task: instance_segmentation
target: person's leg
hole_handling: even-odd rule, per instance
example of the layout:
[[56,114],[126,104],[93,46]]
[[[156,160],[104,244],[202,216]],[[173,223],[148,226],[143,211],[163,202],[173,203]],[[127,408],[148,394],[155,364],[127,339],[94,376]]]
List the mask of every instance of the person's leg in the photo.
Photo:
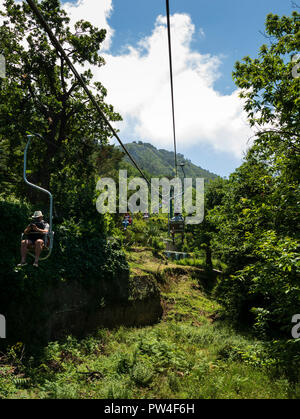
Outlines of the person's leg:
[[32,243],[28,240],[22,240],[21,243],[21,264],[25,264],[26,262],[26,258],[29,244]]
[[42,251],[44,245],[44,241],[41,239],[37,239],[35,242],[35,258],[34,265],[38,265],[39,257]]

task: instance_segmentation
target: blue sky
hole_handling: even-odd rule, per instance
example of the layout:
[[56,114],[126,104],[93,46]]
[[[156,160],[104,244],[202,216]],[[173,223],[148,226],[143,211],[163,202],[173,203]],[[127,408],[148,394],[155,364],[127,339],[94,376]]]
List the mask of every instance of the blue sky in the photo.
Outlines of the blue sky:
[[[188,13],[196,27],[204,29],[205,37],[196,34],[192,43],[192,48],[200,52],[216,55],[223,54],[224,58],[221,66],[222,76],[215,84],[216,88],[222,92],[227,93],[235,88],[231,73],[235,62],[247,55],[255,56],[259,48],[266,40],[260,32],[264,32],[265,19],[268,13],[275,13],[281,15],[289,15],[293,9],[290,0],[254,0],[250,1],[242,0],[170,0],[170,13]],[[165,13],[165,0],[113,0],[114,10],[109,21],[116,31],[113,39],[111,51],[116,54],[121,51],[124,45],[128,43],[135,45],[137,41],[151,32],[157,15]]]
[[[234,63],[247,55],[256,56],[260,46],[267,41],[260,32],[264,32],[264,22],[268,13],[285,14],[290,15],[293,9],[290,0],[213,0],[170,0],[174,77],[174,87],[178,150],[194,163],[222,176],[227,176],[241,164],[243,153],[246,149],[248,139],[253,133],[249,128],[231,75]],[[80,0],[66,3],[66,9],[74,21],[79,17],[92,21],[94,25],[108,27],[108,40],[102,52],[106,60],[105,68],[93,69],[97,80],[101,80],[108,90],[108,100],[123,117],[124,121],[117,125],[122,139],[126,142],[141,140],[151,143],[157,147],[172,150],[173,142],[171,120],[170,88],[168,76],[167,47],[165,13],[165,0]]]

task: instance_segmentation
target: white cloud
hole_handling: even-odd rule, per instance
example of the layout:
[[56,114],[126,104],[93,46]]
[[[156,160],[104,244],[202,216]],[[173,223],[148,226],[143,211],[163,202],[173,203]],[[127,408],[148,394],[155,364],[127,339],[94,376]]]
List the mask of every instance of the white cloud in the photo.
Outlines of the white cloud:
[[[171,17],[172,29],[172,43],[174,87],[176,122],[176,134],[180,151],[200,143],[207,143],[213,146],[215,150],[230,152],[237,157],[241,157],[246,148],[246,143],[252,132],[246,123],[246,116],[242,108],[242,103],[236,91],[229,95],[222,95],[214,89],[214,83],[219,76],[219,67],[222,60],[218,57],[193,51],[190,46],[195,29],[190,17],[184,14],[176,14]],[[118,125],[121,136],[148,141],[159,147],[171,148],[173,143],[168,53],[166,19],[158,15],[152,35],[141,40],[136,48],[129,46],[127,52],[122,55],[113,56],[108,53],[104,54],[107,65],[99,69],[94,69],[95,77],[103,83],[108,89],[108,100],[123,117],[124,121]]]
[[[136,47],[129,45],[123,54],[113,55],[109,52],[114,32],[108,22],[113,9],[113,0],[77,0],[76,3],[64,2],[63,6],[70,17],[72,24],[81,19],[87,20],[97,27],[107,29],[107,37],[104,56],[107,64],[100,68],[93,68],[95,79],[101,81],[108,90],[107,102],[113,104],[116,111],[122,115],[123,121],[114,125],[120,129],[120,138],[146,141],[163,148],[172,149],[173,142],[167,33],[165,16],[158,16],[151,34],[140,40]],[[237,90],[229,95],[221,94],[215,90],[214,83],[220,75],[221,57],[200,53],[191,49],[192,39],[195,33],[202,34],[202,28],[196,29],[189,15],[183,14],[175,14],[171,17],[174,89],[176,120],[176,131],[179,151],[202,144],[210,144],[215,150],[229,152],[236,157],[241,157],[246,148],[248,138],[253,134],[246,122],[246,116],[243,110],[243,105]]]

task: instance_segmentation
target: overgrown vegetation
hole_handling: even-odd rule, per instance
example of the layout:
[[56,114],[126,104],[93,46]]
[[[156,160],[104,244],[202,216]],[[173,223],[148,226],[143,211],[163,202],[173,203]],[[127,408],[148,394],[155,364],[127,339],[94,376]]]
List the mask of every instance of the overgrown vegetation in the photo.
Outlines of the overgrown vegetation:
[[[141,328],[126,328],[122,327],[112,330],[100,329],[97,334],[80,340],[71,336],[59,342],[51,342],[39,356],[25,359],[22,345],[14,345],[8,353],[0,357],[0,397],[7,398],[147,398],[298,398],[300,394],[299,384],[290,382],[282,359],[270,355],[269,347],[265,342],[250,335],[235,331],[228,323],[219,319],[221,307],[218,303],[208,298],[201,284],[201,276],[192,280],[188,269],[184,275],[165,274],[161,284],[162,300],[164,307],[164,318],[157,325]],[[152,258],[152,266],[158,267],[160,263],[159,259]],[[149,258],[140,248],[139,257]],[[175,265],[168,265],[169,272],[175,269]]]
[[[42,261],[38,270],[29,264],[22,269],[16,266],[19,261],[20,240],[11,241],[12,233],[18,238],[26,222],[26,215],[30,215],[29,206],[20,204],[17,200],[4,200],[0,198],[0,218],[5,219],[7,228],[1,230],[0,241],[2,248],[0,263],[1,276],[0,283],[0,300],[1,314],[6,315],[9,338],[0,344],[20,340],[31,346],[45,342],[46,336],[47,324],[54,311],[64,311],[66,302],[59,307],[59,303],[48,296],[64,284],[68,293],[72,293],[72,284],[90,294],[90,299],[86,302],[83,296],[81,297],[83,308],[86,312],[96,307],[100,300],[104,299],[106,304],[127,301],[129,284],[128,279],[128,266],[124,253],[116,242],[109,244],[92,224],[87,225],[69,220],[55,227],[55,243],[52,255],[45,265]],[[76,294],[73,299],[73,305],[76,300]]]
[[[226,186],[222,202],[213,209],[208,217],[218,229],[213,239],[214,246],[228,266],[226,281],[220,281],[216,293],[234,319],[239,320],[247,318],[261,334],[289,338],[292,315],[299,312],[300,285],[299,280],[300,261],[299,208],[300,127],[299,123],[300,109],[300,78],[294,78],[292,74],[293,63],[287,59],[299,47],[299,34],[300,26],[299,13],[293,12],[291,17],[280,17],[273,15],[268,15],[266,23],[266,33],[273,39],[270,46],[265,45],[261,47],[258,59],[245,58],[242,63],[237,63],[233,74],[237,84],[242,89],[241,96],[246,98],[245,109],[248,113],[250,124],[259,126],[260,130],[252,147],[246,156],[245,163],[232,174]],[[274,125],[273,129],[263,129],[266,123]]]
[[[7,77],[0,80],[0,219],[3,227],[0,234],[0,312],[7,316],[11,340],[0,355],[0,398],[299,398],[300,339],[291,339],[292,316],[299,312],[300,292],[299,223],[300,77],[293,77],[291,56],[299,50],[300,14],[294,11],[290,17],[267,16],[266,32],[273,42],[260,48],[258,58],[246,57],[235,65],[233,76],[245,102],[250,125],[260,128],[242,164],[226,181],[202,170],[203,176],[212,180],[205,185],[205,215],[202,224],[186,226],[184,241],[175,240],[176,249],[190,255],[179,261],[168,261],[163,251],[169,245],[166,214],[153,215],[145,221],[141,214],[133,216],[133,224],[124,231],[121,216],[114,214],[100,215],[96,210],[96,182],[102,175],[117,180],[119,168],[128,169],[128,179],[137,175],[118,149],[108,144],[111,133],[98,117],[61,57],[57,55],[43,31],[35,22],[28,5],[5,0],[3,14],[6,20],[0,30],[0,53],[6,55]],[[111,303],[132,304],[133,296],[144,303],[149,295],[160,295],[163,314],[161,321],[154,325],[142,328],[99,329],[95,335],[81,339],[71,336],[45,345],[40,333],[56,308],[55,303],[45,304],[45,293],[53,297],[62,284],[66,296],[70,284],[76,284],[77,302],[86,289],[89,296],[84,303],[88,312]],[[46,214],[48,203],[40,194],[28,189],[20,176],[27,130],[40,133],[46,141],[31,145],[29,180],[51,190],[55,198],[54,218],[55,244],[51,258],[37,270],[30,266],[18,268],[19,238],[34,210],[40,209]],[[77,23],[74,34],[68,26],[69,21],[58,0],[43,0],[38,4],[74,63],[85,65],[105,65],[99,51],[106,32],[83,21]],[[170,153],[145,144],[134,144],[128,147],[137,150],[149,176],[162,176],[172,159]],[[87,84],[94,89],[97,101],[110,120],[121,120],[110,105],[105,103],[106,89],[99,83],[92,84],[92,72],[86,71],[82,75]],[[189,161],[187,165],[192,177],[197,171]]]

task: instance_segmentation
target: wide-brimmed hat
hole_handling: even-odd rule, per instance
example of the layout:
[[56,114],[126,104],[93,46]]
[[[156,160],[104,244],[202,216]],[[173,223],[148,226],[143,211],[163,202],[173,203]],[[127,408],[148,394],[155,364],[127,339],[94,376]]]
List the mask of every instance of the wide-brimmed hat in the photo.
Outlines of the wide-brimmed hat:
[[35,211],[32,217],[32,218],[36,218],[43,217],[43,215],[41,211]]

